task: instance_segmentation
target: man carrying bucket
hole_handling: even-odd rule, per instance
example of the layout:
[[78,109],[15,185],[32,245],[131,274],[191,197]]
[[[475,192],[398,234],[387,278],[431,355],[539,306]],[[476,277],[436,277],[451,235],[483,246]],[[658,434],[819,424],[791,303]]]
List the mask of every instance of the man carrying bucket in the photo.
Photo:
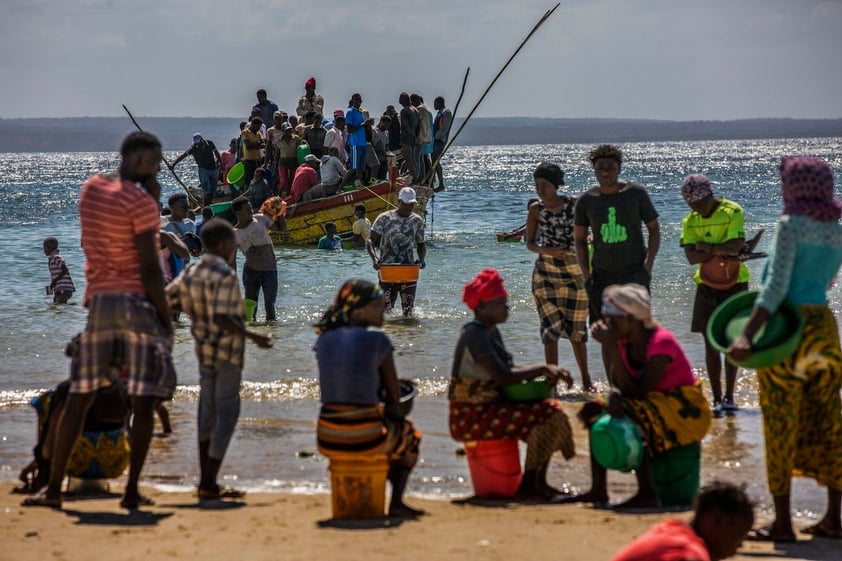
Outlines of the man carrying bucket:
[[[400,190],[398,197],[398,208],[380,214],[372,225],[370,235],[366,247],[372,260],[374,269],[380,271],[380,283],[385,292],[385,309],[389,312],[394,306],[396,296],[400,293],[403,315],[410,316],[413,310],[417,286],[417,270],[412,278],[390,277],[381,266],[398,265],[417,265],[422,270],[425,266],[426,247],[424,242],[425,228],[423,219],[413,211],[416,203],[416,191],[410,187],[405,187]],[[375,251],[375,245],[379,245],[380,258]],[[417,252],[417,260],[413,255],[413,247]]]

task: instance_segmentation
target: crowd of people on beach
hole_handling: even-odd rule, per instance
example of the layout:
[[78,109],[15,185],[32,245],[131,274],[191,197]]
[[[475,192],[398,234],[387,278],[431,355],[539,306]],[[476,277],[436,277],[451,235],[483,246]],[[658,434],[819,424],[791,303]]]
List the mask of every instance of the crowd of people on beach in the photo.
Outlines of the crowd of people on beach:
[[[188,156],[192,156],[197,166],[203,206],[209,205],[218,195],[219,183],[225,187],[219,194],[231,197],[247,195],[256,210],[268,198],[279,195],[289,203],[306,202],[334,195],[346,186],[356,188],[386,180],[389,157],[402,157],[413,183],[432,185],[437,179],[437,192],[445,188],[440,158],[448,141],[454,116],[441,95],[435,98],[432,112],[425,104],[422,95],[403,92],[398,97],[400,111],[389,104],[377,120],[363,107],[361,94],[353,92],[345,110],[339,108],[326,115],[324,98],[316,90],[316,78],[311,76],[304,84],[305,93],[299,98],[294,113],[281,110],[263,88],[256,92],[257,99],[246,121],[240,122],[240,134],[230,140],[228,149],[222,152],[200,132],[194,133],[192,145],[169,164],[173,168]],[[244,168],[242,177],[229,184],[229,173],[240,162]]]
[[[678,190],[690,210],[682,225],[681,243],[689,264],[696,265],[692,331],[704,333],[712,406],[676,337],[656,321],[650,292],[653,269],[661,241],[658,215],[643,185],[620,179],[624,153],[614,145],[598,145],[588,154],[598,183],[576,198],[558,193],[565,174],[558,164],[540,163],[533,174],[538,200],[529,205],[525,233],[527,249],[537,255],[531,281],[546,362],[516,366],[497,327],[508,319],[508,292],[497,269],[488,267],[463,287],[463,302],[474,314],[458,336],[448,392],[450,434],[458,442],[510,440],[526,442],[526,460],[517,498],[528,501],[608,504],[607,467],[591,452],[592,488],[576,496],[551,487],[546,474],[555,451],[568,460],[576,451],[570,421],[556,398],[508,401],[503,388],[531,380],[574,385],[570,371],[560,366],[558,341],[569,339],[585,392],[594,390],[585,348],[589,337],[601,344],[603,369],[612,390],[583,404],[577,419],[590,429],[604,417],[631,422],[643,439],[643,455],[634,466],[638,491],[616,509],[652,508],[671,503],[658,489],[658,469],[698,469],[701,443],[716,415],[739,407],[734,401],[735,365],[752,357],[757,333],[786,300],[799,309],[805,324],[796,352],[774,365],[758,369],[769,489],[774,499],[775,519],[770,526],[753,530],[753,504],[739,487],[718,482],[698,493],[693,523],[669,521],[639,539],[615,560],[657,559],[651,551],[680,545],[700,559],[732,556],[745,536],[783,542],[796,540],[790,513],[790,487],[793,474],[807,475],[827,486],[828,502],[826,516],[803,532],[842,539],[842,360],[837,323],[827,301],[827,291],[842,265],[842,201],[835,198],[833,174],[826,162],[814,157],[784,157],[780,170],[784,206],[750,318],[726,349],[725,390],[721,384],[722,357],[704,329],[719,304],[748,288],[749,274],[742,261],[752,256],[756,239],[746,241],[743,211],[738,204],[716,196],[706,175],[689,174]],[[274,320],[277,270],[269,229],[285,229],[283,207],[257,214],[247,196],[232,202],[236,225],[210,216],[201,227],[196,259],[166,280],[161,255],[166,232],[185,245],[182,231],[162,232],[159,208],[161,145],[153,135],[135,132],[123,142],[117,176],[93,175],[82,188],[79,206],[86,263],[88,324],[71,350],[70,381],[61,416],[52,421],[45,472],[23,505],[61,507],[61,490],[71,452],[102,389],[124,383],[131,411],[129,475],[120,505],[131,510],[151,503],[137,488],[160,402],[171,399],[176,380],[171,351],[174,311],[189,315],[200,369],[199,426],[200,500],[243,496],[240,491],[219,486],[217,478],[239,414],[239,393],[246,338],[267,349],[273,340],[249,328],[259,291],[263,289],[267,320]],[[420,453],[421,431],[404,415],[394,412],[402,397],[391,342],[381,330],[383,315],[401,297],[403,313],[411,313],[416,287],[349,279],[316,325],[316,352],[322,403],[316,433],[320,452],[326,455],[387,456],[392,493],[388,515],[416,518],[424,513],[404,503],[403,494]],[[399,206],[358,229],[376,268],[389,261],[425,264],[424,223],[413,211],[416,193],[408,186],[399,192]],[[56,296],[74,290],[53,238],[44,243]],[[260,150],[246,138],[263,138],[258,128],[263,114],[277,116],[278,108],[259,91],[255,114],[242,139],[246,150]],[[324,105],[311,78],[297,108],[300,117],[320,116]],[[170,222],[182,223],[188,199],[182,193],[169,198]],[[369,117],[357,117],[361,100],[355,93],[345,120],[362,130]],[[245,309],[234,262],[238,246],[244,255]],[[261,161],[280,173],[284,166],[277,157],[261,154]],[[116,205],[127,219],[113,221]]]

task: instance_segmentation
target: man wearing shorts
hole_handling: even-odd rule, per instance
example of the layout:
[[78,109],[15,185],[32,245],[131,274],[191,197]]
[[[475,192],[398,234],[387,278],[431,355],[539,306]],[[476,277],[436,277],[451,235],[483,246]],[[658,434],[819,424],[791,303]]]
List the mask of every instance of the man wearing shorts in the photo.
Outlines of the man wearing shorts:
[[346,125],[349,133],[348,140],[350,155],[348,163],[348,169],[354,173],[348,179],[354,181],[361,181],[366,168],[366,156],[367,142],[365,128],[366,116],[360,109],[362,101],[360,93],[354,93],[351,98],[349,107],[346,112],[345,119]]
[[[425,267],[426,246],[424,241],[425,229],[423,219],[413,211],[417,201],[415,189],[404,187],[398,193],[399,204],[398,208],[380,214],[372,225],[366,247],[371,258],[375,269],[379,270],[381,264],[419,264],[421,269]],[[400,295],[404,317],[412,314],[417,286],[417,281],[402,283],[380,283],[384,291],[386,312],[394,307],[398,295]],[[375,253],[375,246],[379,246],[380,258]],[[417,252],[417,260],[412,257],[414,248]]]
[[212,141],[204,139],[202,135],[198,132],[193,135],[193,145],[175,159],[171,166],[173,168],[190,154],[193,158],[198,168],[198,175],[200,184],[203,194],[203,206],[207,206],[211,204],[216,190],[219,176],[219,171],[223,165],[223,160],[215,145]]
[[[138,492],[138,482],[152,436],[155,407],[162,400],[171,398],[176,382],[171,356],[172,330],[164,290],[164,279],[160,264],[158,199],[161,191],[156,176],[160,169],[161,143],[149,133],[132,133],[123,142],[118,176],[94,175],[82,186],[79,203],[82,245],[86,255],[85,273],[87,280],[85,303],[89,310],[88,321],[71,362],[69,396],[58,427],[58,436],[52,458],[48,486],[40,493],[25,500],[23,506],[61,507],[61,488],[70,454],[98,389],[118,378],[125,378],[133,414],[130,430],[131,452],[129,475],[120,506],[132,510],[152,503]],[[114,220],[115,215],[125,219]]]

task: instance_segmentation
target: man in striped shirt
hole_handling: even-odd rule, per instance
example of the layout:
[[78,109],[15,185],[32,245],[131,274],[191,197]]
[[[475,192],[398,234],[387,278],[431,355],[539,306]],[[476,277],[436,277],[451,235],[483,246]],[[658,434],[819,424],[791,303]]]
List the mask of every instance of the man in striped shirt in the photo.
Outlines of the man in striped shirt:
[[94,175],[82,187],[79,203],[82,245],[86,255],[85,273],[87,280],[85,303],[89,310],[88,321],[71,362],[69,396],[58,426],[58,435],[51,462],[49,482],[46,488],[24,501],[23,506],[61,507],[61,488],[70,454],[98,389],[118,378],[125,379],[130,398],[133,417],[130,429],[131,450],[130,469],[121,506],[131,510],[153,503],[139,493],[138,482],[153,431],[155,407],[161,400],[171,398],[175,385],[175,372],[171,361],[172,328],[166,301],[159,249],[159,205],[160,187],[157,180],[162,154],[159,140],[148,133],[133,133],[123,141],[118,176]]

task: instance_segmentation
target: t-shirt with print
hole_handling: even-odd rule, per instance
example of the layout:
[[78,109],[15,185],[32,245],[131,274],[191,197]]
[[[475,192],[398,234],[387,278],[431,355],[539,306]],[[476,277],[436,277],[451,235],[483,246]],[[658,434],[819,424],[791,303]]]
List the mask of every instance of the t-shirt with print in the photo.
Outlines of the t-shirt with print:
[[[661,378],[653,390],[661,392],[671,390],[681,386],[694,385],[697,380],[693,373],[688,358],[674,335],[668,330],[662,327],[657,327],[651,337],[646,348],[646,361],[655,356],[668,356],[671,360],[666,367]],[[640,376],[640,370],[633,368],[628,361],[628,340],[624,339],[619,341],[619,349],[624,365],[634,379]]]
[[373,405],[380,401],[378,394],[380,383],[379,366],[392,350],[392,345],[387,335],[381,331],[358,326],[347,326],[329,330],[319,336],[314,347],[319,369],[319,380],[322,403],[335,403],[365,405]]
[[422,218],[414,212],[407,217],[401,217],[396,209],[380,214],[371,227],[371,231],[380,235],[380,263],[410,264],[414,263],[414,249],[416,245],[424,242],[425,228]]
[[592,267],[594,275],[616,277],[642,269],[645,260],[646,250],[642,230],[644,225],[657,219],[658,215],[644,187],[634,183],[627,183],[623,189],[613,194],[603,194],[597,185],[581,195],[576,205],[574,222],[576,226],[589,227],[593,236],[593,248]]
[[[722,199],[709,217],[705,217],[694,211],[687,215],[682,221],[681,246],[694,245],[699,242],[714,244],[720,244],[735,239],[745,238],[744,223],[744,213],[741,206],[726,199]],[[740,263],[740,268],[737,283],[744,283],[750,281],[750,274],[744,263]],[[702,283],[699,264],[693,277],[697,285]]]
[[267,271],[276,270],[277,266],[272,241],[268,233],[269,228],[273,225],[273,221],[268,217],[262,214],[254,214],[252,222],[244,228],[235,229],[237,244],[245,256],[245,266],[256,271]]
[[247,143],[255,143],[264,139],[260,132],[254,132],[249,128],[247,127],[242,131],[241,136],[243,141],[242,146],[242,160],[258,160],[262,159],[261,149],[257,148],[249,148]]
[[83,185],[79,200],[79,208],[81,227],[81,240],[86,256],[85,272],[87,281],[85,300],[86,304],[95,294],[131,294],[146,295],[147,291],[143,283],[140,269],[141,259],[135,244],[135,237],[150,231],[154,232],[156,259],[160,262],[159,239],[160,218],[157,202],[139,185],[131,181],[96,174]]

